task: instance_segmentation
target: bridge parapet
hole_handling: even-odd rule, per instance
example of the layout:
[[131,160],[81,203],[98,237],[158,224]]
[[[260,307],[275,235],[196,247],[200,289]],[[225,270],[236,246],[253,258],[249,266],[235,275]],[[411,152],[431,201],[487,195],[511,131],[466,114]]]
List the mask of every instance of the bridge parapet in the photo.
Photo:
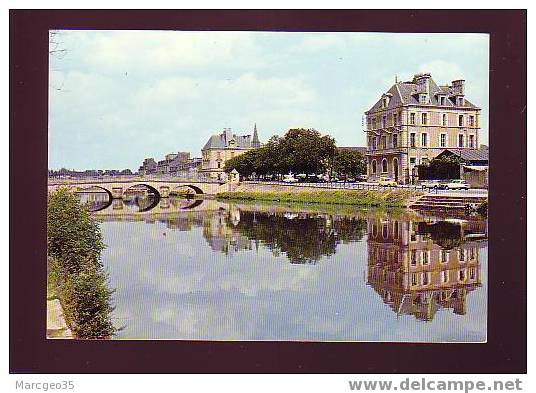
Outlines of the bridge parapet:
[[87,179],[81,180],[68,180],[49,182],[48,189],[53,190],[59,187],[64,186],[79,192],[92,187],[103,189],[106,192],[114,199],[121,199],[126,191],[130,188],[137,186],[145,186],[162,198],[168,198],[172,192],[185,187],[192,189],[197,194],[215,194],[221,191],[227,191],[228,185],[227,183],[215,181],[197,181],[167,180],[159,179],[151,180],[147,178],[132,177],[123,179],[100,179],[96,181]]

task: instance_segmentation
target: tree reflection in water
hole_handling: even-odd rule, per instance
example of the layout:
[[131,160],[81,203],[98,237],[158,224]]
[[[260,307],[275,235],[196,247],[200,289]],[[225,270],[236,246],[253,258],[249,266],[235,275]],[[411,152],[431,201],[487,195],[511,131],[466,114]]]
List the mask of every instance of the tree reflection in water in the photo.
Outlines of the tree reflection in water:
[[227,218],[226,224],[233,227],[242,235],[255,242],[261,242],[276,255],[283,252],[293,264],[315,264],[324,256],[329,256],[335,254],[337,245],[342,242],[346,242],[360,240],[364,235],[366,224],[366,220],[342,216],[336,216],[324,214],[292,213],[277,213],[241,211],[239,222],[233,221],[232,215]]

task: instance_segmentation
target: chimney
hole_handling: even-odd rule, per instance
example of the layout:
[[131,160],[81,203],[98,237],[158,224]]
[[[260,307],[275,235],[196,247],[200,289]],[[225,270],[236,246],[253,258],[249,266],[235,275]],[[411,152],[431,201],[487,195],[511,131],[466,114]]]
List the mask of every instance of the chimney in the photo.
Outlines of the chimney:
[[426,100],[427,104],[430,100],[430,84],[431,74],[429,73],[424,73],[420,74],[416,74],[414,77],[413,81],[416,85],[416,94],[420,94],[418,95],[424,94],[426,98]]
[[465,80],[461,79],[457,80],[452,81],[451,90],[453,95],[464,95],[464,88]]

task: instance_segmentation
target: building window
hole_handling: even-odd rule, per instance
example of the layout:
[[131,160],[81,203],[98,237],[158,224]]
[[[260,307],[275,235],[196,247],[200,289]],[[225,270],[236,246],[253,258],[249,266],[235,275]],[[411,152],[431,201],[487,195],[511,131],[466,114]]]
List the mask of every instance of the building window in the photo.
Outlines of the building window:
[[217,163],[217,168],[220,169],[221,167],[221,163],[219,160]]
[[371,139],[372,149],[375,150],[377,149],[377,142],[376,137],[372,137]]
[[377,172],[377,167],[376,160],[373,160],[371,165],[372,169],[372,174],[376,174]]
[[441,250],[441,263],[447,263],[448,261],[448,251],[446,250]]
[[422,284],[425,285],[429,285],[431,280],[430,279],[431,273],[429,272],[423,272],[422,275]]
[[410,260],[411,266],[416,266],[417,264],[417,252],[416,250],[412,250],[411,253],[411,262]]
[[427,133],[422,133],[421,136],[421,146],[423,147],[427,147]]
[[417,284],[417,274],[415,273],[413,273],[411,279],[411,284],[412,286],[416,286]]
[[460,282],[464,282],[466,278],[465,270],[459,270],[458,275],[459,280]]
[[398,124],[398,118],[396,113],[394,114],[393,115],[393,125],[394,125]]
[[459,252],[459,260],[460,262],[464,262],[465,260],[465,251],[464,249],[460,249]]
[[421,116],[421,124],[423,125],[427,125],[428,123],[428,114],[426,113],[422,113]]
[[476,277],[476,269],[473,267],[472,267],[469,269],[470,279],[474,280]]
[[442,126],[447,126],[447,114],[443,114],[442,117]]
[[422,265],[428,265],[429,263],[429,254],[426,250],[422,252]]
[[440,135],[440,147],[447,147],[447,134],[443,133],[441,134]]
[[416,148],[416,133],[410,133],[410,147],[414,148],[415,146]]
[[464,117],[463,115],[459,115],[458,118],[458,126],[462,127],[463,125],[464,127]]
[[382,162],[382,173],[387,173],[388,171],[388,166],[387,159],[383,159]]
[[384,116],[386,115],[382,116],[382,128],[385,128],[386,126],[386,116]]
[[449,271],[447,270],[442,270],[441,273],[441,279],[442,283],[448,283],[449,279]]
[[472,116],[471,114],[469,117],[469,126],[474,127],[475,123],[473,114]]
[[410,113],[410,123],[411,125],[415,125],[415,113]]
[[464,146],[464,136],[463,134],[459,134],[458,137],[458,147],[463,148]]
[[469,135],[469,148],[475,148],[475,136],[473,135]]
[[470,250],[470,259],[473,260],[475,259],[476,253],[476,248],[474,247],[473,246]]
[[381,139],[382,144],[382,148],[385,149],[387,148],[387,138],[386,136],[382,136]]
[[392,142],[393,148],[396,148],[398,144],[398,134],[393,134],[392,137]]
[[457,105],[460,106],[464,106],[464,98],[462,97],[458,97],[457,100]]
[[440,104],[441,106],[445,106],[446,104],[446,97],[444,96],[440,96]]
[[416,158],[415,157],[411,157],[410,160],[410,164],[415,164],[416,162]]

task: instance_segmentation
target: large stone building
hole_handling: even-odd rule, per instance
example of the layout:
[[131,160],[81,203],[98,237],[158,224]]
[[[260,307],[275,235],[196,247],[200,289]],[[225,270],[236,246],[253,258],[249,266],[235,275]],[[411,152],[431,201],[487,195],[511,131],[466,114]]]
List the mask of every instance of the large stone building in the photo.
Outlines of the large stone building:
[[464,80],[453,81],[451,85],[438,86],[429,73],[415,75],[412,81],[395,83],[366,114],[367,154],[367,170],[369,177],[373,180],[383,176],[391,177],[401,184],[413,183],[417,178],[417,166],[429,162],[447,148],[465,149],[469,150],[478,149],[479,143],[479,122],[480,108],[466,99]]
[[224,129],[223,133],[216,135],[212,135],[202,149],[202,159],[201,172],[203,175],[212,179],[225,180],[224,166],[226,161],[239,155],[249,150],[257,148],[261,146],[258,136],[256,123],[254,127],[253,135],[240,135],[233,134],[230,128]]

